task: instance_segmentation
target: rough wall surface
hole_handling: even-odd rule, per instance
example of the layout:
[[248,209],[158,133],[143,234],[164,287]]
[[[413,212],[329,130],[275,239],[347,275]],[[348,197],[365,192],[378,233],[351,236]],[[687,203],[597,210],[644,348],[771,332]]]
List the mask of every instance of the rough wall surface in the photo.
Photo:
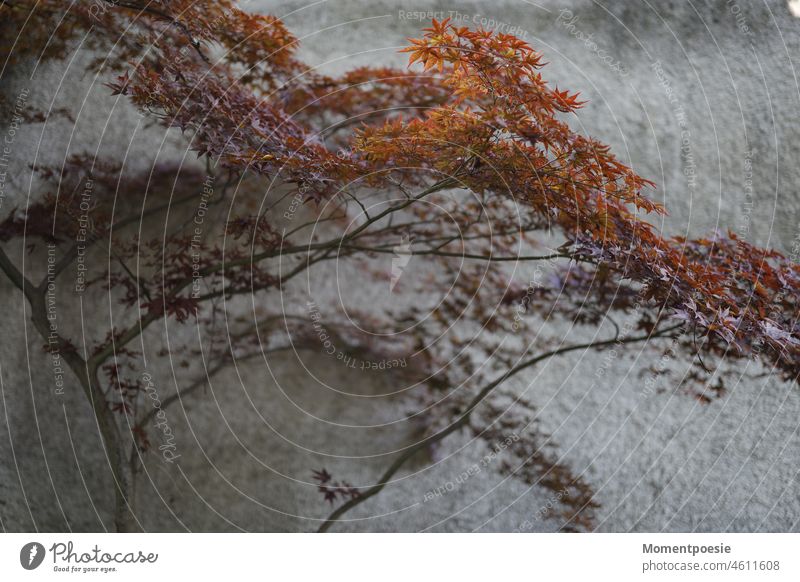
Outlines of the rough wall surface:
[[[362,64],[402,64],[396,50],[424,24],[416,12],[450,13],[470,26],[489,18],[539,48],[551,63],[544,74],[554,83],[581,92],[590,102],[574,123],[607,142],[638,171],[658,184],[656,194],[671,214],[662,227],[670,234],[697,234],[716,228],[733,231],[753,242],[789,251],[798,232],[800,178],[795,163],[800,142],[798,83],[793,61],[800,52],[800,26],[783,1],[550,2],[369,2],[334,0],[313,4],[252,1],[246,7],[276,14],[302,39],[304,57],[330,72]],[[594,486],[600,506],[597,529],[608,531],[784,531],[800,529],[798,483],[800,397],[795,387],[763,376],[759,364],[737,365],[724,397],[706,406],[673,388],[686,367],[672,362],[673,375],[644,386],[652,352],[634,352],[604,364],[602,353],[550,361],[516,382],[516,389],[538,404],[541,428],[552,435],[559,457]],[[145,529],[307,531],[328,511],[309,481],[310,471],[323,465],[357,485],[370,484],[387,464],[387,455],[413,438],[401,405],[370,397],[391,391],[392,375],[371,376],[335,365],[324,355],[303,355],[307,371],[291,356],[248,362],[217,375],[204,393],[170,410],[182,455],[178,466],[151,459],[138,494]],[[6,304],[0,346],[0,525],[7,530],[98,530],[109,525],[110,488],[101,447],[82,392],[69,378],[63,395],[54,395],[53,374],[34,329],[22,327],[25,307],[21,295],[0,281]],[[146,124],[82,70],[77,60],[3,74],[1,91],[13,101],[20,95],[36,107],[69,106],[76,109],[76,124],[59,121],[16,129],[4,215],[33,194],[28,163],[58,163],[69,152],[100,149],[125,155],[132,165],[146,168],[155,160],[184,155],[178,140]],[[556,520],[535,518],[552,500],[552,492],[505,479],[491,466],[428,503],[424,493],[453,482],[485,452],[479,443],[455,439],[434,466],[412,465],[385,492],[361,506],[339,530],[468,531],[553,530]],[[186,380],[166,362],[153,372],[165,395]],[[79,335],[85,314],[60,312],[60,324]],[[109,319],[107,300],[88,297],[84,306],[100,319]],[[386,301],[366,288],[346,298],[353,303]],[[168,325],[149,334],[148,341],[164,341],[171,329]]]

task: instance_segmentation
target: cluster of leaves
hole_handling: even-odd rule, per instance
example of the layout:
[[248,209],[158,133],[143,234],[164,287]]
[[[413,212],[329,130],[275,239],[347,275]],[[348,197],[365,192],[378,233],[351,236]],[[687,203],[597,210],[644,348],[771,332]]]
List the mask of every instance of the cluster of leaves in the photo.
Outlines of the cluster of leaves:
[[359,489],[355,488],[345,481],[334,481],[332,476],[326,469],[312,471],[312,479],[318,483],[318,490],[323,496],[325,501],[332,504],[338,499],[345,500],[358,498],[360,495]]
[[[558,495],[554,510],[560,514],[562,531],[591,530],[595,524],[595,512],[600,506],[596,500],[594,491],[582,476],[574,474],[572,470],[558,458],[557,448],[548,434],[544,433],[538,426],[536,407],[529,401],[517,395],[501,391],[496,399],[487,403],[480,415],[470,426],[473,435],[498,448],[497,442],[505,446],[499,469],[503,474],[520,479],[531,486],[540,486]],[[517,435],[520,430],[525,431],[523,438],[510,438],[509,435]],[[509,409],[513,409],[513,414],[509,414]]]
[[[103,364],[102,370],[107,388],[106,399],[109,407],[113,412],[126,415],[135,418],[137,408],[141,400],[140,396],[144,386],[142,380],[132,374],[137,369],[135,364],[140,354],[133,350],[122,347],[117,350],[113,360]],[[142,444],[145,449],[150,445]]]

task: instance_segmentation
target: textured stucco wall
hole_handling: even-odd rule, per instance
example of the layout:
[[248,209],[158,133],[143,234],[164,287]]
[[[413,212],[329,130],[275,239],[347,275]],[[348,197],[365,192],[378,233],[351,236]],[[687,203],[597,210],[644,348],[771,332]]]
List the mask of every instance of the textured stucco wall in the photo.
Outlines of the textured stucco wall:
[[[396,50],[424,24],[405,16],[413,11],[456,11],[467,25],[486,17],[517,30],[551,62],[544,74],[557,85],[580,91],[590,102],[575,121],[660,186],[655,193],[671,213],[664,225],[666,232],[697,234],[715,228],[730,229],[756,242],[788,250],[798,231],[798,84],[792,60],[800,53],[800,26],[783,1],[560,2],[366,2],[335,0],[306,6],[303,2],[272,3],[253,0],[247,5],[280,16],[302,39],[305,58],[331,72],[361,64],[402,64]],[[640,373],[653,353],[632,351],[598,377],[603,355],[551,361],[515,382],[517,389],[538,404],[541,427],[552,434],[564,461],[597,489],[601,530],[797,530],[800,513],[797,484],[800,402],[797,388],[768,378],[754,378],[761,370],[756,364],[735,367],[727,396],[706,407],[672,389],[669,379],[659,381],[657,393],[644,395]],[[309,530],[327,511],[308,482],[309,470],[323,465],[359,485],[368,484],[387,464],[386,455],[414,438],[399,406],[380,398],[363,398],[392,390],[392,376],[371,377],[333,364],[323,355],[303,355],[313,377],[290,356],[248,363],[220,374],[205,393],[170,412],[183,456],[178,468],[152,458],[138,494],[146,529]],[[0,407],[0,525],[6,530],[93,530],[107,526],[110,491],[102,454],[84,398],[71,380],[63,396],[53,395],[53,377],[34,330],[22,326],[24,307],[21,295],[0,281],[7,308],[0,321]],[[141,123],[125,104],[107,98],[98,81],[83,72],[77,62],[40,65],[31,80],[28,69],[3,74],[1,88],[12,99],[27,88],[31,105],[78,105],[76,125],[63,121],[20,128],[15,137],[11,179],[16,191],[3,202],[2,212],[24,205],[30,191],[28,163],[59,162],[68,151],[101,149],[126,155],[132,165],[147,167],[156,158],[183,156],[179,141]],[[444,450],[446,460],[427,470],[423,463],[409,466],[398,482],[351,514],[361,520],[339,527],[343,530],[513,530],[536,513],[553,494],[483,471],[446,496],[422,504],[424,493],[451,480],[481,457],[481,445],[455,439]],[[153,372],[164,394],[174,390],[176,384],[167,362]],[[87,299],[86,308],[107,326],[108,304],[101,297]],[[81,313],[62,313],[61,325],[80,334]],[[382,301],[365,289],[347,298],[354,302]],[[126,125],[106,128],[106,122],[115,111],[125,116]],[[167,329],[152,330],[148,341],[163,341]],[[557,525],[542,519],[532,529],[546,531]],[[43,263],[36,256],[28,259],[35,270]],[[331,386],[363,397],[335,393]],[[675,363],[676,378],[685,369]]]

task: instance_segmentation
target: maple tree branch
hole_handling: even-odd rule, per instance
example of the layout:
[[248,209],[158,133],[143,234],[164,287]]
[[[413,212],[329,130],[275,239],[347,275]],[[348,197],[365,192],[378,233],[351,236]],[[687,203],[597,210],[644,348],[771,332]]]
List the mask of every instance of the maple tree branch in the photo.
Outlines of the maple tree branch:
[[176,18],[158,9],[152,7],[149,2],[144,6],[119,0],[105,0],[105,2],[113,7],[118,7],[135,11],[151,15],[167,22],[182,32],[186,37],[191,46],[193,47],[200,57],[206,64],[211,65],[211,62],[203,52],[201,43],[195,39],[187,25]]
[[17,268],[9,258],[4,249],[0,248],[0,268],[14,285],[21,290],[31,306],[31,320],[40,336],[51,345],[53,337],[60,357],[65,361],[77,378],[92,408],[104,447],[106,458],[110,466],[115,486],[115,503],[114,520],[118,531],[132,531],[135,527],[135,517],[132,511],[133,500],[131,496],[132,486],[131,476],[124,471],[124,455],[121,444],[122,440],[118,426],[108,405],[97,377],[97,366],[92,362],[84,360],[64,338],[56,332],[49,321],[45,297]]
[[563,347],[548,351],[520,363],[507,371],[498,378],[486,384],[470,402],[458,418],[446,428],[425,438],[406,449],[386,470],[375,485],[366,490],[358,496],[351,499],[332,512],[319,528],[318,532],[323,533],[328,531],[342,515],[382,491],[394,474],[412,457],[421,450],[442,440],[466,424],[472,413],[483,400],[497,387],[510,378],[523,371],[548,358],[577,350],[594,348],[618,344],[618,345],[635,343],[661,337],[682,327],[682,323],[658,331],[622,339],[614,338],[597,342],[590,342]]
[[[197,194],[193,193],[176,200],[167,202],[146,210],[141,213],[128,216],[112,224],[109,230],[109,238],[113,232],[164,210],[183,204],[196,198]],[[82,246],[76,242],[67,251],[56,263],[53,269],[53,278],[57,278],[65,269],[75,261]],[[94,245],[100,238],[99,234],[93,230],[91,234],[84,243],[83,249],[85,250]],[[39,284],[40,291],[46,287],[46,280]]]
[[[205,276],[236,267],[254,264],[264,259],[303,253],[309,253],[309,251],[326,250],[342,246],[345,243],[356,238],[366,229],[388,215],[404,209],[428,195],[457,184],[454,178],[448,178],[435,184],[422,192],[415,198],[392,207],[374,216],[352,232],[327,241],[274,249],[261,252],[208,267],[199,271],[199,276]],[[177,285],[182,288],[191,283],[191,279],[186,280]]]
[[[532,255],[506,256],[482,255],[466,253],[456,253],[430,250],[428,251],[413,251],[408,254],[415,256],[423,256],[427,255],[491,261],[533,261],[546,260],[558,258],[573,258],[568,254],[558,253],[547,255]],[[386,248],[374,247],[363,247],[352,245],[343,245],[343,248],[367,252],[390,254],[395,254],[394,250]]]
[[287,238],[306,228],[328,222],[332,222],[338,220],[342,220],[348,217],[345,209],[338,215],[335,214],[303,223],[286,233],[284,238]]
[[[309,250],[330,251],[353,239],[371,225],[393,212],[401,210],[435,192],[451,187],[457,183],[456,178],[449,177],[434,184],[413,198],[377,214],[352,232],[329,241],[266,251],[201,269],[196,275],[203,277],[237,267],[255,264],[265,259],[292,254],[307,253],[307,260],[281,279],[282,284],[312,264],[329,257],[328,252],[315,259],[310,258]],[[163,316],[163,312],[151,311],[143,316],[116,338],[112,338],[106,345],[102,347],[90,358],[90,362],[98,366],[113,354],[116,345],[126,345],[142,333],[148,327]],[[175,297],[193,282],[194,276],[177,283],[164,298],[164,302]],[[229,294],[238,294],[260,288],[252,288],[229,291],[224,289],[204,295],[197,299],[201,301]]]
[[165,409],[175,402],[182,400],[206,385],[215,376],[234,362],[239,362],[246,361],[259,356],[295,349],[299,350],[306,349],[311,349],[302,346],[292,345],[260,350],[230,359],[222,359],[209,369],[204,376],[197,379],[184,389],[176,392],[163,400],[160,408],[153,408],[135,424],[135,429],[141,429],[157,415],[159,411]]
[[0,246],[0,268],[17,288],[22,291],[24,296],[32,303],[35,298],[35,294],[36,286],[31,283],[16,267],[2,248]]

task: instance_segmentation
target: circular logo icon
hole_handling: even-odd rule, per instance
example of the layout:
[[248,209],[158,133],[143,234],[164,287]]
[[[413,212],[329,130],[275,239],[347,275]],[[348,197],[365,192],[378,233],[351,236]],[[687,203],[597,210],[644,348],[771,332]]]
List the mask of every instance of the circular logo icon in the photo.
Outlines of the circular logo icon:
[[45,549],[43,545],[37,542],[30,542],[23,546],[20,552],[20,562],[23,568],[27,570],[32,570],[41,565],[45,557]]

